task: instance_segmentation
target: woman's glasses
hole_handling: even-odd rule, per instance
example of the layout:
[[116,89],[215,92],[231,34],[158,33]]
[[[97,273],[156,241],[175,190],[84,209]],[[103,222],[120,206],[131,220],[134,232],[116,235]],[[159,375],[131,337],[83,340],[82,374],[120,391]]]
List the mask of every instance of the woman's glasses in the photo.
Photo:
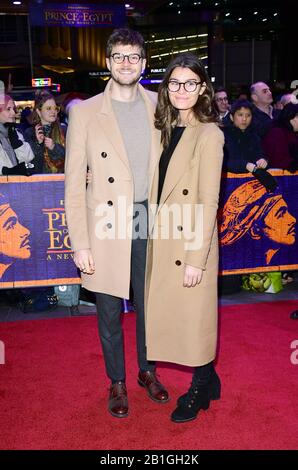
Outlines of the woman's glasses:
[[185,82],[179,82],[175,80],[169,80],[168,84],[167,86],[169,91],[174,92],[178,92],[180,89],[181,85],[183,85],[185,91],[188,92],[194,92],[198,89],[196,88],[202,83],[194,80],[189,80]]

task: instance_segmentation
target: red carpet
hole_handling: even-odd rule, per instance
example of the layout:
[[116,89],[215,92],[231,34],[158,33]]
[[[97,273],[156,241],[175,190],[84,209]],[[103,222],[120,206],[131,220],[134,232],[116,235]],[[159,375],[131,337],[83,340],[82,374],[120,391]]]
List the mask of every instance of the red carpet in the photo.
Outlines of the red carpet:
[[148,400],[144,390],[136,384],[137,367],[135,357],[135,314],[126,314],[124,321],[126,342],[127,378],[130,406],[130,417],[121,420],[112,417],[106,412],[108,382],[104,374],[102,357],[99,348],[96,317],[81,317],[8,323],[0,323],[0,340],[6,344],[6,365],[0,365],[0,397],[1,449],[223,449],[297,449],[298,410],[297,387],[298,366],[291,363],[291,342],[298,339],[298,322],[289,319],[289,313],[298,307],[297,301],[223,307],[221,313],[219,358],[217,368],[222,381],[222,399],[213,403],[207,412],[201,411],[197,420],[186,424],[174,424],[169,421],[169,416],[179,395],[185,391],[189,384],[191,375],[186,369],[164,364],[159,367],[160,379],[167,385],[171,396],[171,401],[163,406]]

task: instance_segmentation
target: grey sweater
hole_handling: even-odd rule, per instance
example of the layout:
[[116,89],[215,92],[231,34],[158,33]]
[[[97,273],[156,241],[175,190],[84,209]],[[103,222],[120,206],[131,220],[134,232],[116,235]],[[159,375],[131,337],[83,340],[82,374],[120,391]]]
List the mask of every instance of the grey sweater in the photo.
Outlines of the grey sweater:
[[145,103],[139,94],[137,98],[134,102],[125,102],[112,100],[112,104],[120,130],[127,154],[132,172],[134,184],[134,202],[142,202],[148,198],[148,172],[150,153],[151,140],[149,119]]

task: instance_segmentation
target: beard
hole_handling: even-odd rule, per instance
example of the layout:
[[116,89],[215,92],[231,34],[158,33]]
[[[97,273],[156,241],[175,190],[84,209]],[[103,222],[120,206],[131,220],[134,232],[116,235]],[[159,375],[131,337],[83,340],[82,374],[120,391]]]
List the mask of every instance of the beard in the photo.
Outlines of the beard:
[[141,74],[132,76],[122,76],[118,74],[116,75],[112,70],[111,73],[111,77],[113,80],[113,81],[122,86],[126,86],[129,87],[133,86],[139,82]]

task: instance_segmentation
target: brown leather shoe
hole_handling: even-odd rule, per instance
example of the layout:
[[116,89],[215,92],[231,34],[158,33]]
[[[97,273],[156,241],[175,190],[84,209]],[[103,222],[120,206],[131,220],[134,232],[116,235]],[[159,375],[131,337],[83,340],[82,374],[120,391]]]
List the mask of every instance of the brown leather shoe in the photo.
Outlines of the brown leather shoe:
[[108,410],[112,416],[120,418],[128,416],[128,403],[126,386],[124,382],[117,382],[112,384],[110,388],[110,393],[109,397]]
[[146,388],[149,397],[154,401],[160,403],[165,403],[169,401],[169,396],[167,391],[165,388],[158,380],[155,372],[151,371],[142,372],[140,371],[138,375],[138,382],[142,387]]

